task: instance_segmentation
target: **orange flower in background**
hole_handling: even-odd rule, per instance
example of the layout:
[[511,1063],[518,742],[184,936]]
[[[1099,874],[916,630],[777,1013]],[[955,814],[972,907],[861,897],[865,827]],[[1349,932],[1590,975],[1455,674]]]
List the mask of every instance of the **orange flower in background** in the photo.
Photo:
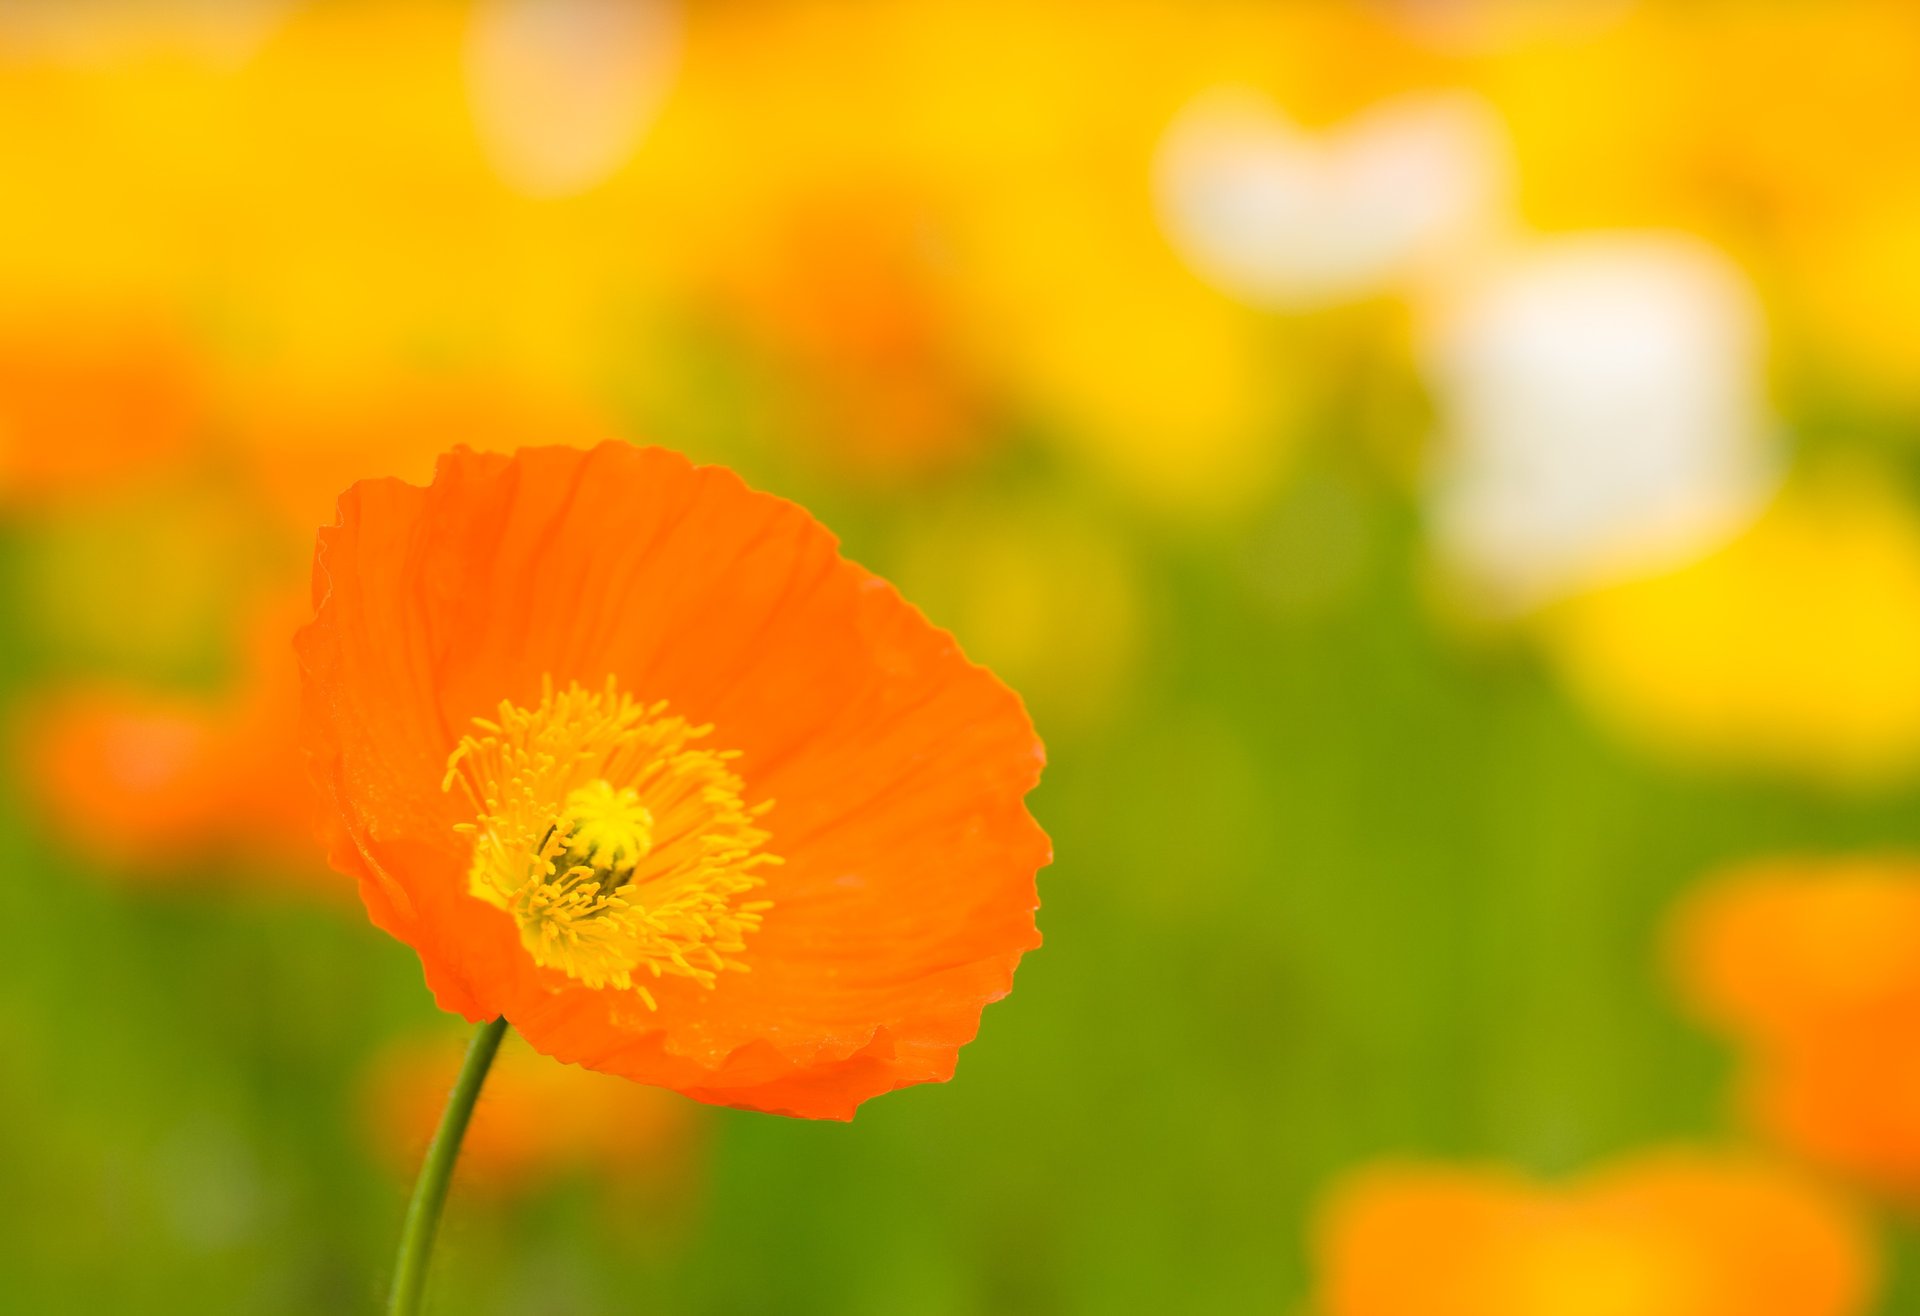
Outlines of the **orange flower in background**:
[[1801,1155],[1905,1201],[1920,1201],[1920,858],[1855,858],[1821,861],[1776,861],[1739,870],[1716,882],[1684,908],[1676,922],[1674,959],[1681,990],[1699,1014],[1741,1048],[1740,1103],[1759,1130]]
[[816,446],[850,474],[872,476],[911,475],[952,466],[975,455],[984,432],[985,388],[958,350],[952,253],[943,251],[938,210],[883,186],[826,188],[817,194],[781,199],[780,209],[767,217],[769,233],[751,235],[741,252],[723,259],[714,300],[785,373],[808,419],[807,434]]
[[664,450],[605,444],[589,452],[534,448],[506,458],[455,450],[425,489],[386,479],[354,486],[316,551],[314,620],[301,634],[308,746],[326,802],[334,866],[357,879],[374,923],[416,948],[440,1005],[475,1021],[503,1016],[540,1052],[712,1102],[810,1117],[849,1118],[861,1100],[901,1086],[947,1079],[985,1004],[1007,993],[1019,957],[1036,944],[1034,875],[1050,848],[1021,802],[1038,777],[1043,751],[1017,698],[875,577],[838,556],[834,538],[799,508]]
[[1432,1166],[1382,1166],[1362,1170],[1338,1186],[1320,1214],[1315,1243],[1321,1310],[1328,1316],[1846,1316],[1867,1310],[1877,1284],[1877,1262],[1863,1224],[1844,1204],[1792,1173],[1759,1161],[1675,1149],[1640,1155],[1563,1186],[1542,1186],[1507,1170]]
[[1840,1039],[1813,1043],[1790,1052],[1762,1053],[1749,1059],[1739,1099],[1754,1127],[1783,1147],[1909,1209],[1920,1204],[1920,1118],[1913,1110],[1920,1097],[1920,1045],[1910,1024],[1908,1034],[1876,1044]]
[[97,489],[102,484],[179,459],[200,437],[207,420],[208,400],[200,366],[184,343],[157,325],[120,317],[103,320],[69,314],[41,314],[0,330],[0,499],[10,502]]
[[[236,867],[331,880],[312,852],[317,816],[299,735],[299,682],[291,635],[311,613],[310,586],[300,556],[312,524],[329,518],[340,488],[355,472],[430,473],[439,435],[454,434],[484,451],[511,449],[535,437],[587,447],[607,434],[590,408],[507,384],[420,376],[348,393],[319,394],[226,381],[216,396],[220,440],[238,460],[239,480],[211,481],[185,470],[186,499],[154,498],[145,532],[106,538],[67,564],[57,552],[30,559],[23,572],[53,605],[74,605],[66,627],[137,638],[148,614],[183,648],[209,628],[221,633],[211,658],[232,672],[219,691],[184,693],[130,674],[111,682],[68,681],[38,697],[17,744],[41,803],[62,843],[124,875],[177,881],[229,876]],[[176,464],[207,463],[214,441],[196,434],[196,447]],[[193,609],[155,586],[194,581]],[[153,670],[164,665],[139,646],[130,646],[127,666]],[[111,505],[97,517],[119,530],[139,515]],[[37,628],[59,630],[63,619],[56,608]],[[245,564],[228,579],[221,574],[231,560]],[[46,522],[57,529],[77,520],[69,515]]]
[[63,693],[50,699],[19,739],[29,750],[37,792],[54,828],[82,852],[114,865],[163,866],[184,861],[225,818],[229,776],[218,730],[199,701],[160,697],[144,692],[102,688]]
[[1674,956],[1683,991],[1702,1016],[1747,1041],[1773,1047],[1789,1047],[1840,1034],[1884,1039],[1920,1021],[1920,858],[1854,857],[1822,860],[1772,860],[1744,866],[1713,881],[1680,911],[1675,923]]
[[261,865],[288,875],[320,877],[313,859],[314,795],[302,765],[298,735],[298,686],[289,643],[299,616],[291,599],[255,607],[235,689],[217,697],[194,697],[114,685],[76,685],[47,695],[20,740],[38,796],[63,844],[130,875],[207,878],[210,866]]
[[[504,1043],[462,1144],[459,1172],[463,1181],[505,1197],[532,1190],[561,1177],[586,1172],[608,1176],[610,1186],[686,1187],[704,1139],[698,1108],[676,1095],[554,1062],[511,1037]],[[376,1058],[364,1084],[362,1106],[367,1132],[379,1152],[400,1173],[411,1173],[419,1164],[460,1064],[459,1047],[418,1039],[394,1046]],[[676,1215],[685,1196],[676,1192]]]

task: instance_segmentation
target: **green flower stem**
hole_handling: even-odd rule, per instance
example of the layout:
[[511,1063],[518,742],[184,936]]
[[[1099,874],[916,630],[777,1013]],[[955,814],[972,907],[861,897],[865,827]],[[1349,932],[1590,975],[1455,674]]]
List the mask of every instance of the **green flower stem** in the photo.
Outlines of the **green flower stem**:
[[416,1316],[420,1312],[431,1255],[452,1172],[480,1090],[509,1025],[502,1017],[479,1026],[470,1042],[464,1064],[451,1093],[417,1181],[405,1218],[388,1309],[390,1316]]

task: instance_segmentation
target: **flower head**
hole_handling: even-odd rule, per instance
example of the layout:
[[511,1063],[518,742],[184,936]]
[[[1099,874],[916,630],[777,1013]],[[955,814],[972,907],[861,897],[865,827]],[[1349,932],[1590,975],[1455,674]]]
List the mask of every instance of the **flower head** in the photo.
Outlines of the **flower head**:
[[308,746],[325,801],[334,865],[357,880],[373,921],[415,948],[441,1006],[477,1020],[503,1015],[537,1050],[722,1105],[845,1119],[862,1099],[902,1086],[947,1078],[984,1005],[1006,993],[1021,953],[1036,945],[1034,875],[1050,853],[1021,800],[1037,779],[1043,752],[1017,698],[878,579],[839,556],[833,537],[799,508],[669,452],[608,443],[593,450],[526,449],[508,458],[455,450],[426,489],[387,479],[356,484],[318,544],[314,620],[301,634]]

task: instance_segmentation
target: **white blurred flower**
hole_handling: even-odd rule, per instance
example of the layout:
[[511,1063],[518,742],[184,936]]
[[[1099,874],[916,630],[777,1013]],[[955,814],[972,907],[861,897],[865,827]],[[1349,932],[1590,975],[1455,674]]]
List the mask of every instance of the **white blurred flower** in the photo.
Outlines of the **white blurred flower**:
[[484,148],[499,174],[520,192],[543,197],[571,195],[590,189],[618,170],[631,156],[666,95],[679,61],[681,16],[674,0],[479,0],[471,19],[466,54],[468,96]]
[[1689,560],[1728,537],[1755,516],[1776,484],[1778,459],[1764,398],[1762,309],[1741,272],[1715,248],[1685,235],[1614,233],[1542,240],[1468,277],[1430,319],[1421,356],[1443,429],[1427,493],[1437,546],[1444,560],[1493,611],[1518,612],[1584,587]]
[[1311,133],[1294,124],[1265,93],[1242,87],[1220,87],[1201,94],[1180,112],[1161,140],[1155,165],[1158,208],[1166,234],[1191,268],[1224,292],[1255,305],[1296,310],[1375,295],[1486,234],[1502,219],[1513,168],[1504,128],[1493,108],[1465,92],[1413,94],[1382,103],[1329,132]]

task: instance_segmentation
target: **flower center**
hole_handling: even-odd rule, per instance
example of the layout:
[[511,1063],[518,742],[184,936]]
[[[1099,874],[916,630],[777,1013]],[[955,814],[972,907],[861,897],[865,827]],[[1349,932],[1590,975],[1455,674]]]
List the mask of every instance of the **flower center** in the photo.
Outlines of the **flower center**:
[[771,903],[740,898],[765,883],[759,870],[780,860],[760,850],[768,835],[756,823],[772,804],[744,805],[742,782],[729,765],[737,754],[693,745],[712,731],[667,713],[664,701],[645,706],[618,692],[611,677],[603,692],[590,692],[575,684],[557,694],[548,680],[540,703],[529,710],[503,701],[496,720],[479,719],[449,757],[444,790],[459,783],[474,806],[477,821],[457,828],[474,839],[469,890],[514,917],[524,946],[539,966],[555,968],[587,986],[637,992],[651,1009],[655,998],[641,980],[684,975],[710,988],[721,970],[746,968],[734,958]]

